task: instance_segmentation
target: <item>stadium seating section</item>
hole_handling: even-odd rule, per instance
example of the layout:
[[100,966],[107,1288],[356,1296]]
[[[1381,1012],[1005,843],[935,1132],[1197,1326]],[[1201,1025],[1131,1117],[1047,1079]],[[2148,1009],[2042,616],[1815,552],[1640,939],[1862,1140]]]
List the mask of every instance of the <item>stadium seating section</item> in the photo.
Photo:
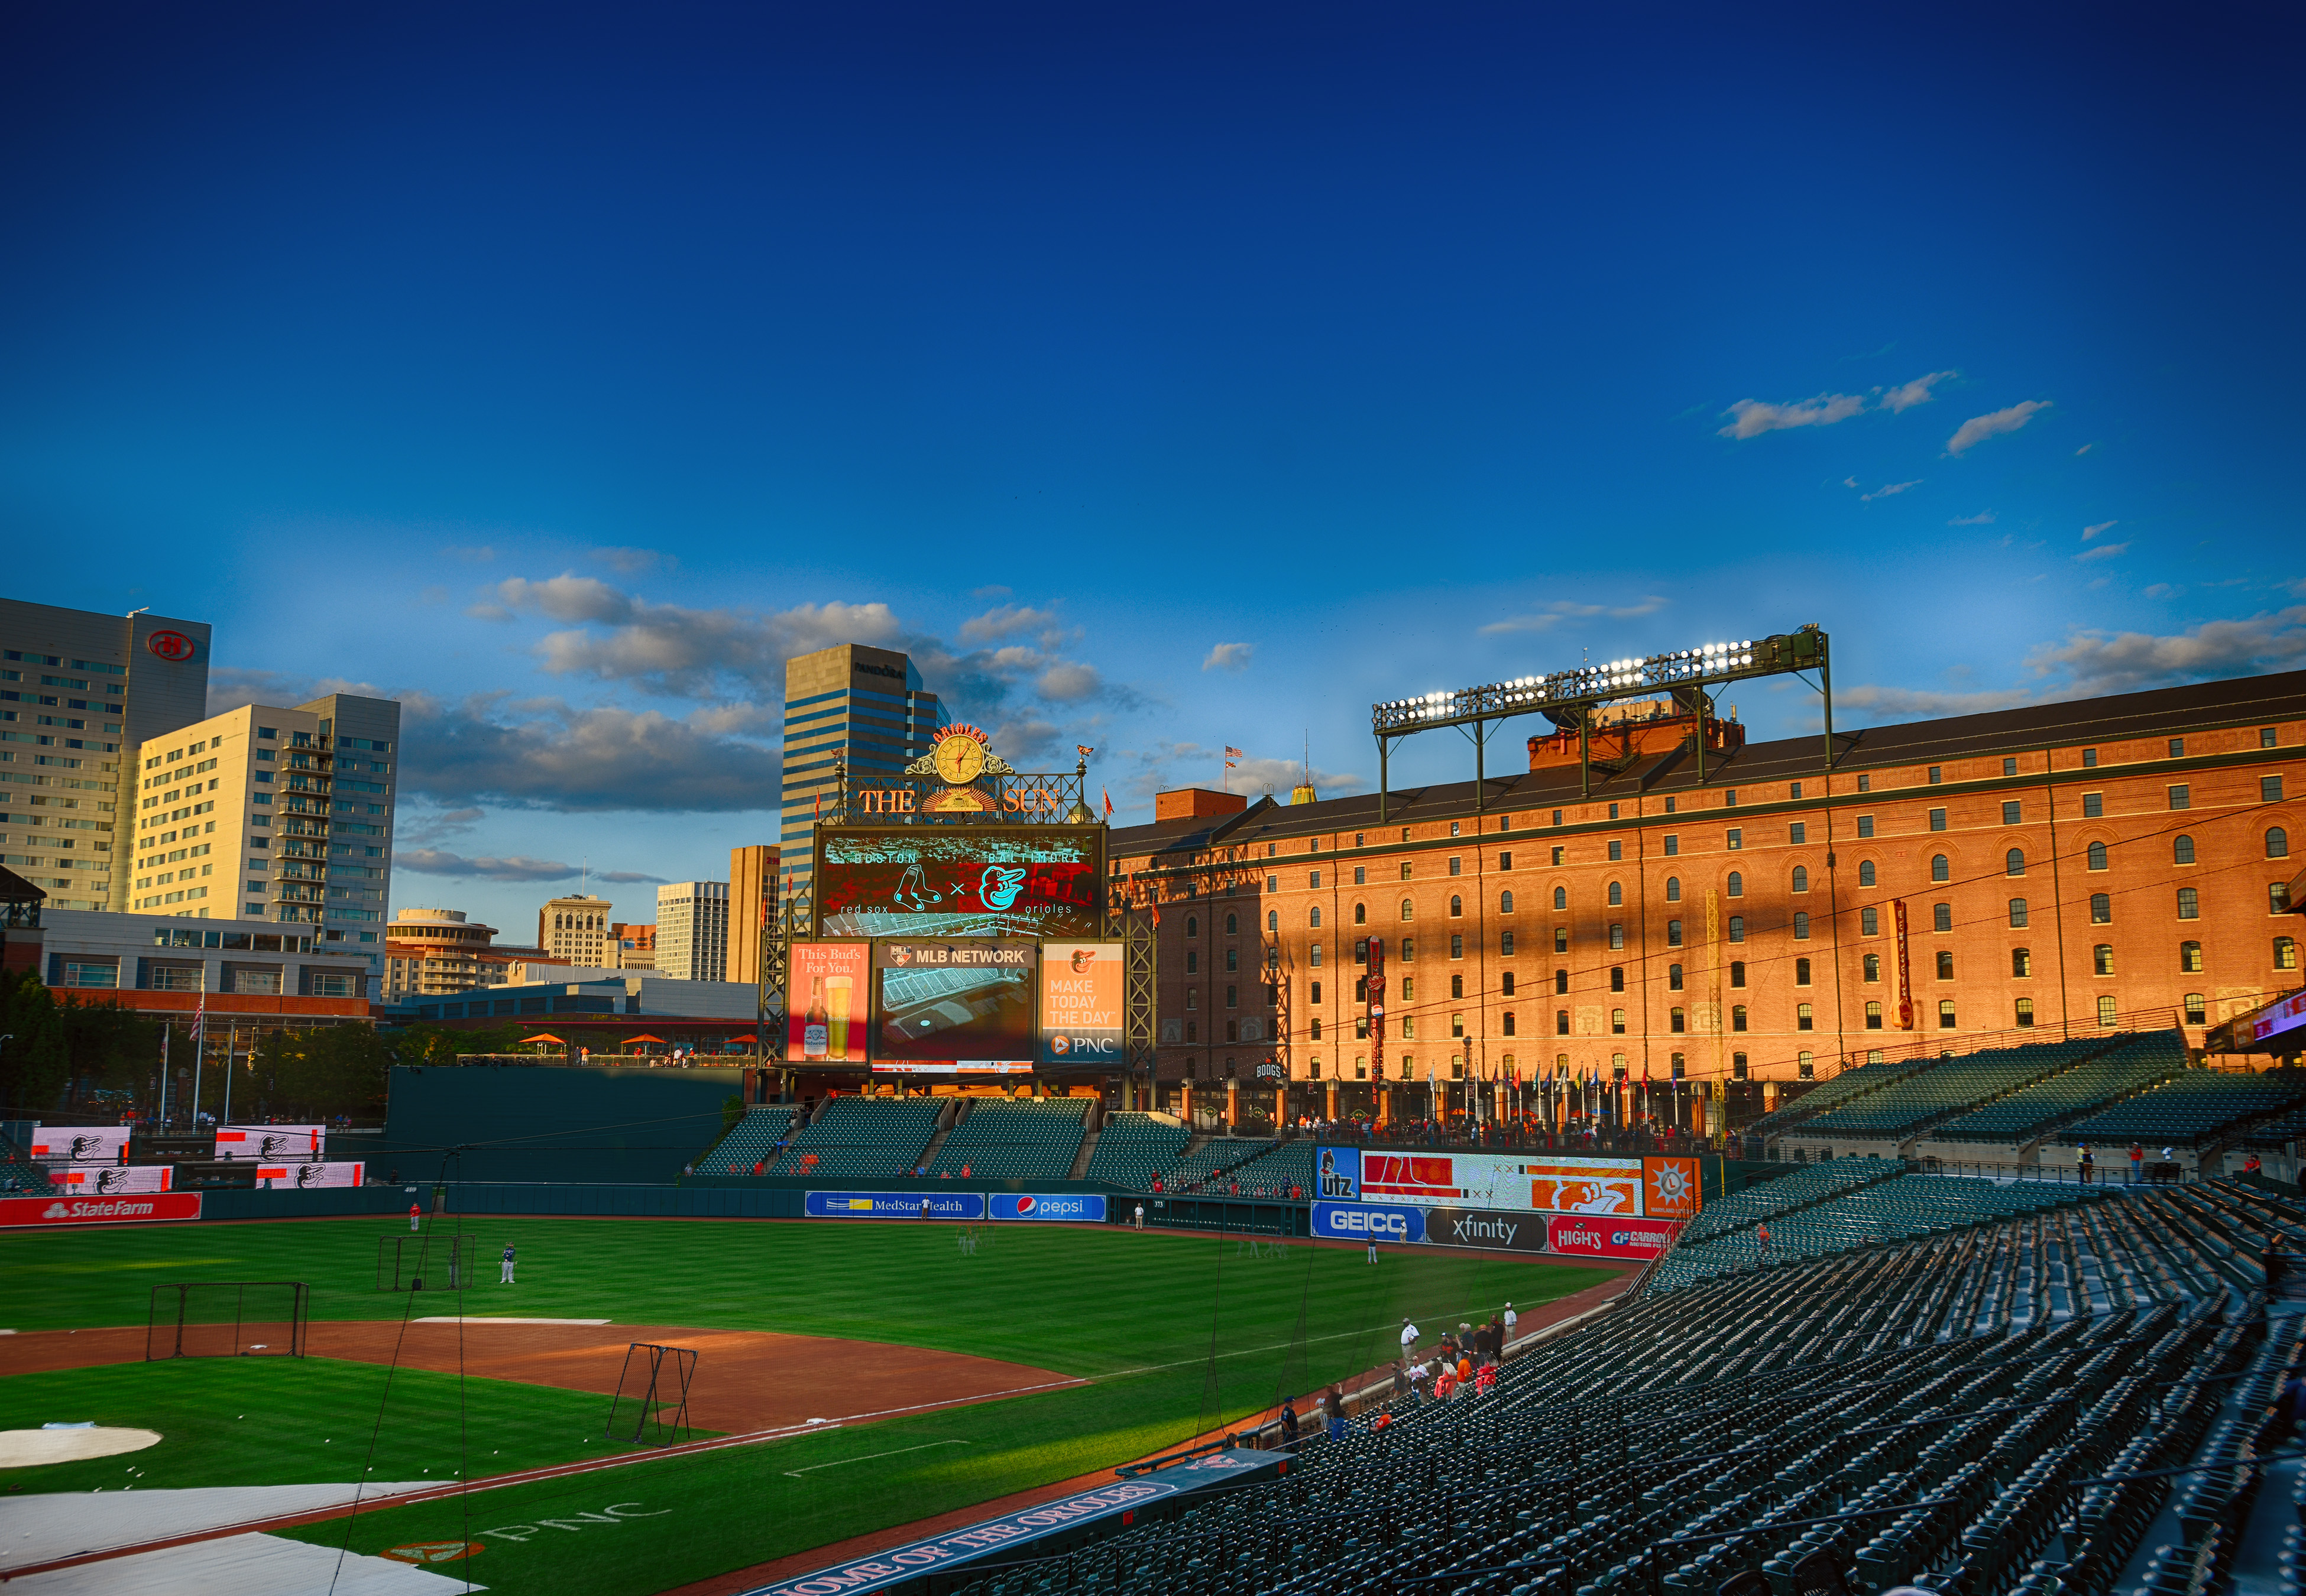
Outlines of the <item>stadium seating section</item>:
[[1286,1197],[1294,1190],[1308,1197],[1316,1190],[1317,1146],[1311,1140],[1293,1140],[1283,1144],[1226,1173],[1228,1182],[1237,1182],[1243,1195],[1264,1197]]
[[2026,1142],[2097,1106],[2111,1103],[2175,1076],[2188,1066],[2182,1040],[2174,1032],[2132,1038],[2109,1051],[1937,1126],[1932,1139],[1943,1142]]
[[766,1164],[774,1155],[777,1143],[790,1135],[794,1109],[786,1105],[753,1108],[721,1141],[696,1165],[699,1173],[710,1174],[750,1174],[758,1163],[766,1174]]
[[1182,1156],[1161,1177],[1166,1191],[1179,1192],[1227,1190],[1234,1177],[1233,1172],[1240,1165],[1277,1148],[1280,1145],[1273,1140],[1221,1137],[1211,1139],[1196,1151]]
[[961,1178],[965,1169],[971,1178],[1067,1178],[1079,1149],[1091,1098],[973,1099],[967,1117],[946,1137],[927,1173]]
[[898,1178],[911,1174],[935,1132],[938,1117],[950,1099],[837,1097],[815,1122],[798,1131],[781,1157],[764,1170],[764,1174],[847,1178]]
[[1905,1174],[1908,1165],[1899,1158],[1846,1157],[1806,1167],[1794,1174],[1708,1203],[1696,1218],[1687,1225],[1678,1239],[1682,1246],[1741,1230],[1817,1204],[1869,1184]]
[[2306,1071],[2283,1070],[2254,1075],[2235,1075],[2198,1071],[2184,1071],[2162,1087],[2114,1105],[2069,1127],[2059,1139],[2067,1144],[2137,1142],[2191,1148],[2244,1122],[2291,1110],[2306,1096]]
[[1171,1168],[1190,1141],[1190,1133],[1180,1125],[1139,1112],[1121,1112],[1106,1114],[1085,1174],[1088,1179],[1140,1190],[1149,1190],[1153,1179]]
[[1858,1096],[1803,1122],[1794,1133],[1803,1137],[1903,1138],[2027,1086],[2054,1071],[2068,1069],[2105,1045],[2096,1040],[2030,1045],[1938,1060],[1893,1083]]
[[2230,1183],[2097,1193],[1926,1175],[1873,1180],[1785,1217],[1849,1248],[1696,1278],[1660,1268],[1635,1297],[1507,1363],[1495,1393],[1438,1402],[1405,1397],[1363,1408],[1341,1438],[1302,1441],[1289,1472],[1058,1556],[994,1570],[961,1589],[974,1596],[1448,1592],[1456,1596],[1714,1596],[1734,1577],[1755,1596],[1842,1589],[1862,1596],[1911,1583],[1953,1596],[2188,1596],[2260,1590],[2295,1596],[2301,1489],[2284,1463],[2262,1491],[2254,1459],[2289,1449],[2272,1402],[2300,1348],[2301,1317],[2268,1314],[2259,1258],[2269,1236],[2306,1248],[2306,1208]]
[[1775,1135],[1851,1099],[1902,1079],[1938,1061],[1909,1059],[1865,1064],[1850,1069],[1818,1084],[1784,1105],[1754,1122],[1747,1133],[1764,1137]]

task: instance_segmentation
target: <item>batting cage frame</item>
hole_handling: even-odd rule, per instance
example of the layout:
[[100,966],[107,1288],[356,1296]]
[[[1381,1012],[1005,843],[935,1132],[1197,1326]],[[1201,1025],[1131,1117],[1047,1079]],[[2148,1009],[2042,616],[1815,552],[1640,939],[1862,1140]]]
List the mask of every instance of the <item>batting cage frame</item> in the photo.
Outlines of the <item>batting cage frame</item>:
[[[465,1233],[440,1238],[419,1234],[386,1233],[378,1238],[376,1291],[464,1289],[478,1284],[481,1250],[477,1238]],[[433,1268],[434,1285],[427,1286],[423,1270]]]
[[305,1356],[312,1287],[303,1282],[179,1282],[152,1286],[149,1306],[146,1361],[184,1357],[261,1356]]
[[[654,1447],[676,1445],[687,1438],[690,1428],[687,1410],[688,1395],[699,1353],[694,1349],[659,1344],[632,1343],[628,1349],[604,1433],[604,1438]],[[628,1423],[630,1435],[622,1433]]]

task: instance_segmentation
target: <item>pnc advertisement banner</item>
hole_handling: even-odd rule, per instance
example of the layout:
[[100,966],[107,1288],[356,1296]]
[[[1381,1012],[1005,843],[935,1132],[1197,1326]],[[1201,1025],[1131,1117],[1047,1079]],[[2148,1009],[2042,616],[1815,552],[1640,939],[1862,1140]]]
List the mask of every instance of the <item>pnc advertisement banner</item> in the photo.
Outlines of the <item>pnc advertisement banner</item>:
[[788,1019],[787,1060],[827,1066],[863,1065],[867,1059],[867,1012],[870,992],[869,944],[862,942],[793,943],[789,951],[789,984],[794,998]]
[[1055,942],[1043,943],[1040,987],[1039,1063],[1048,1067],[1108,1071],[1119,1068],[1123,1059],[1123,943],[1116,942]]
[[1546,1220],[1548,1250],[1557,1254],[1647,1261],[1664,1250],[1680,1228],[1680,1222],[1666,1220],[1550,1216]]
[[171,1165],[124,1165],[116,1163],[50,1168],[49,1179],[75,1196],[171,1191],[174,1169]]
[[1106,1198],[1103,1193],[1049,1194],[993,1193],[990,1198],[989,1216],[992,1219],[1050,1222],[1103,1223],[1107,1218]]
[[199,1219],[202,1199],[199,1192],[168,1192],[138,1196],[107,1197],[69,1196],[0,1199],[0,1228]]
[[318,1159],[323,1155],[324,1127],[315,1124],[283,1124],[276,1125],[226,1125],[217,1132],[214,1156],[218,1159],[260,1159],[276,1161],[293,1159]]
[[130,1138],[130,1128],[121,1125],[82,1127],[41,1125],[34,1131],[28,1153],[37,1161],[64,1164],[84,1164],[117,1163]]
[[1428,1211],[1417,1208],[1354,1202],[1316,1201],[1311,1211],[1311,1230],[1315,1237],[1359,1242],[1372,1240],[1388,1242],[1422,1242],[1427,1239]]
[[805,1193],[806,1213],[812,1217],[861,1219],[867,1218],[920,1220],[924,1199],[928,1203],[930,1217],[940,1220],[982,1220],[986,1216],[984,1195],[977,1192],[853,1192],[810,1191]]

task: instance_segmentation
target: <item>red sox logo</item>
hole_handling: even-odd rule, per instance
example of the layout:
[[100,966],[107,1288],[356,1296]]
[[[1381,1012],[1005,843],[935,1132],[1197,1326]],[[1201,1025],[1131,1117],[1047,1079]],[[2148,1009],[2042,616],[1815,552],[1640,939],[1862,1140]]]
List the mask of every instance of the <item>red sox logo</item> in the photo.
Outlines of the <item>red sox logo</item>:
[[171,662],[184,662],[192,659],[196,646],[187,636],[175,629],[153,632],[148,638],[146,644],[148,650],[162,660]]

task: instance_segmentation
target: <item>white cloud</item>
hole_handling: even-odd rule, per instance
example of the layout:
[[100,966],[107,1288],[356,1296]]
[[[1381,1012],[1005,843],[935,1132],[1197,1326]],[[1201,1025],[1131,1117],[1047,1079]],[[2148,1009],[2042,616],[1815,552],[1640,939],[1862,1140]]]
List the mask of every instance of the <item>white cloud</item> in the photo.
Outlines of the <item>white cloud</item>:
[[[468,858],[440,850],[422,849],[397,851],[394,860],[396,868],[429,875],[521,883],[563,880],[583,875],[582,867],[560,861],[533,858],[517,855],[502,858],[479,856]],[[665,878],[628,871],[590,872],[593,880],[613,883],[662,883]]]
[[486,798],[518,807],[568,811],[723,812],[771,808],[779,790],[780,759],[775,750],[714,729],[726,712],[707,709],[690,720],[613,707],[581,708],[553,698],[514,701],[502,695],[477,696],[454,706],[403,695],[402,789],[448,806]]
[[2017,688],[1969,692],[1942,691],[1862,685],[1837,694],[1837,705],[1852,710],[1875,712],[1885,717],[1930,718],[1994,712],[2033,701],[2034,695],[2026,689]]
[[1818,395],[1808,400],[1780,405],[1746,399],[1736,402],[1724,414],[1734,418],[1730,424],[1718,429],[1718,435],[1738,440],[1749,439],[1772,431],[1833,424],[1862,413],[1866,407],[1866,397],[1834,393]]
[[2116,558],[2124,553],[2131,545],[2125,542],[2101,545],[2073,556],[2076,562],[2085,562]]
[[2110,520],[2105,522],[2086,526],[2081,533],[2081,541],[2089,542],[2120,524],[2118,520]]
[[1946,444],[1946,454],[1958,457],[1976,445],[1990,438],[2015,431],[2024,427],[2037,413],[2051,407],[2050,402],[2028,400],[2001,410],[1973,417],[1964,422]]
[[1487,624],[1478,628],[1478,635],[1487,636],[1548,630],[1566,619],[1601,617],[1613,619],[1636,619],[1651,615],[1667,606],[1670,601],[1661,595],[1646,595],[1633,603],[1614,606],[1560,600],[1547,605],[1540,611]]
[[1951,518],[1946,524],[1950,526],[1967,526],[1990,525],[1995,522],[1994,513],[1990,508],[1972,516]]
[[1217,644],[1212,647],[1201,664],[1201,670],[1221,670],[1237,673],[1247,667],[1255,651],[1255,644],[1244,642]]
[[[1125,793],[1149,806],[1155,792],[1187,787],[1218,788],[1221,783],[1234,792],[1252,797],[1268,791],[1285,801],[1291,789],[1306,778],[1306,767],[1299,758],[1246,755],[1230,772],[1223,770],[1220,749],[1191,742],[1165,742],[1145,750],[1122,750],[1117,757],[1130,772],[1112,782],[1117,800]],[[1330,771],[1315,765],[1310,774],[1319,794],[1325,798],[1365,790],[1369,783],[1357,773]]]
[[1080,662],[1060,661],[1050,666],[1035,682],[1035,690],[1046,700],[1065,703],[1078,702],[1098,696],[1104,686],[1100,675],[1093,666]]
[[1923,478],[1886,485],[1871,492],[1861,494],[1860,501],[1865,502],[1904,493],[1922,484]]
[[2149,585],[2143,590],[2144,595],[2156,600],[2164,600],[2176,596],[2183,591],[2182,586],[2166,583],[2157,583]]
[[589,551],[588,558],[607,564],[622,574],[631,575],[676,564],[672,558],[656,550],[636,547],[611,546],[594,549]]
[[1934,397],[1929,389],[1937,383],[1959,375],[1956,371],[1947,371],[1930,373],[1911,381],[1885,389],[1878,407],[1897,414],[1932,400]]
[[2075,457],[2079,457],[2092,452],[2097,446],[2096,442],[2092,441],[2082,446],[2075,450]]
[[959,631],[962,639],[977,642],[990,642],[1021,633],[1046,631],[1058,626],[1058,618],[1052,609],[1037,610],[1029,606],[1002,605],[964,622]]

